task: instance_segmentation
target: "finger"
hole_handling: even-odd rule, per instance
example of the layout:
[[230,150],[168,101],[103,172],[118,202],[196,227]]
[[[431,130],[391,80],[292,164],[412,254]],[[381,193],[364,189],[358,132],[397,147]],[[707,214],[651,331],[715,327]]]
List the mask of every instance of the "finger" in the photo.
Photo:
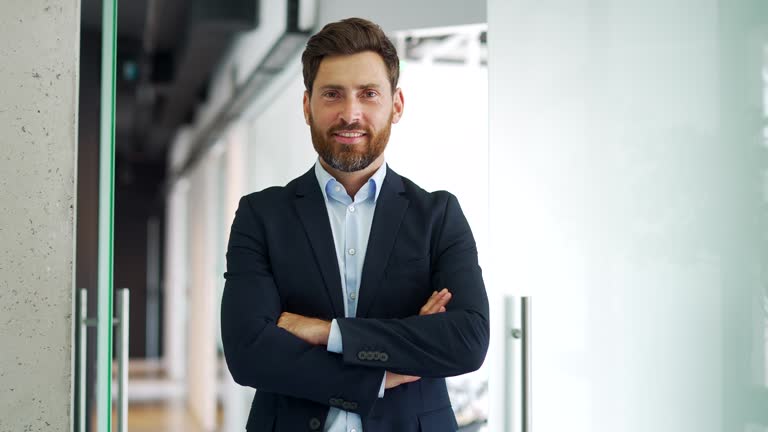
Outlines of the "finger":
[[445,307],[450,299],[450,293],[446,292],[442,292],[437,298],[432,307],[432,313],[437,313],[439,312],[441,308]]
[[425,304],[420,310],[420,315],[424,315],[429,314],[435,301],[438,296],[438,292],[434,290],[432,294]]
[[423,315],[428,315],[432,314],[439,313],[441,310],[447,303],[450,299],[450,294],[445,291],[441,291],[436,297],[435,299],[429,307],[429,309],[424,312]]
[[441,308],[445,307],[452,297],[451,293],[446,291],[446,292],[438,296],[437,300],[434,303],[431,309],[431,313],[436,313],[440,311]]
[[405,383],[409,383],[417,381],[421,378],[417,376],[403,376],[404,380],[402,381]]
[[440,313],[445,312],[446,312],[446,308],[443,306],[441,306],[439,311]]

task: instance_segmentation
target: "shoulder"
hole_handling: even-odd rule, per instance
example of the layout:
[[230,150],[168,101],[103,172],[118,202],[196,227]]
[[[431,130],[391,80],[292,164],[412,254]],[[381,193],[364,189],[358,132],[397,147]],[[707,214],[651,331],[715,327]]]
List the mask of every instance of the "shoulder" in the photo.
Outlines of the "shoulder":
[[445,190],[427,191],[408,178],[395,173],[395,175],[402,181],[404,194],[409,200],[435,209],[444,208],[453,203],[457,203],[457,198],[451,193]]
[[315,179],[307,179],[306,174],[292,180],[284,186],[272,186],[259,191],[253,192],[243,196],[240,201],[240,207],[246,205],[252,209],[252,211],[263,212],[273,210],[281,210],[292,202],[300,188],[299,185]]
[[259,191],[253,192],[242,197],[240,201],[240,207],[247,206],[253,211],[263,212],[265,209],[274,208],[283,202],[286,202],[289,195],[285,186],[273,186]]

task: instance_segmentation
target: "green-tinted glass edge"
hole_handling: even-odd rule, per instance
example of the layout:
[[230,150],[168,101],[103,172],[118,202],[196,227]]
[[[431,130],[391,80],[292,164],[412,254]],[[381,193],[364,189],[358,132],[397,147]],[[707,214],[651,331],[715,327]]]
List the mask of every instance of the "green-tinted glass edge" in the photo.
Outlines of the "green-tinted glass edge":
[[99,181],[98,291],[97,366],[97,404],[97,432],[112,432],[112,400],[111,391],[112,369],[113,289],[113,242],[114,200],[114,163],[116,54],[117,0],[102,0],[102,53],[101,78]]

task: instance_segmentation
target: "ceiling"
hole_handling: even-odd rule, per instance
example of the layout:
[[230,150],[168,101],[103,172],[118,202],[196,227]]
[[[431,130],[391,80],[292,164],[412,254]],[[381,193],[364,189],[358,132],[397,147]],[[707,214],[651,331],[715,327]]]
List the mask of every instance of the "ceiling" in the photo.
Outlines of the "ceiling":
[[[121,159],[142,162],[161,162],[165,160],[170,141],[179,127],[191,121],[195,107],[204,100],[212,72],[237,34],[258,27],[259,2],[255,0],[228,0],[224,2],[213,0],[118,0],[116,110],[115,117],[116,152]],[[102,0],[82,0],[81,19],[83,37],[98,43],[101,29]]]

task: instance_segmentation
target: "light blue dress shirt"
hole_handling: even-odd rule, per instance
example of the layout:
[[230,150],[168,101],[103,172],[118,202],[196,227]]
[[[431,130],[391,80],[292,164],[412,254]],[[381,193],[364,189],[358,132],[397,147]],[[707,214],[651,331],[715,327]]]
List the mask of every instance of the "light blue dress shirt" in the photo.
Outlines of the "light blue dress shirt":
[[[353,199],[348,195],[344,187],[323,168],[318,159],[315,164],[315,173],[324,197],[333,235],[340,274],[341,278],[345,317],[355,317],[359,294],[361,274],[377,199],[386,174],[386,162],[381,166],[358,192]],[[331,407],[324,428],[324,432],[362,432],[362,422],[358,414]],[[332,322],[327,351],[341,353],[343,348],[341,333],[335,318]],[[383,397],[386,379],[383,377],[378,396]]]

